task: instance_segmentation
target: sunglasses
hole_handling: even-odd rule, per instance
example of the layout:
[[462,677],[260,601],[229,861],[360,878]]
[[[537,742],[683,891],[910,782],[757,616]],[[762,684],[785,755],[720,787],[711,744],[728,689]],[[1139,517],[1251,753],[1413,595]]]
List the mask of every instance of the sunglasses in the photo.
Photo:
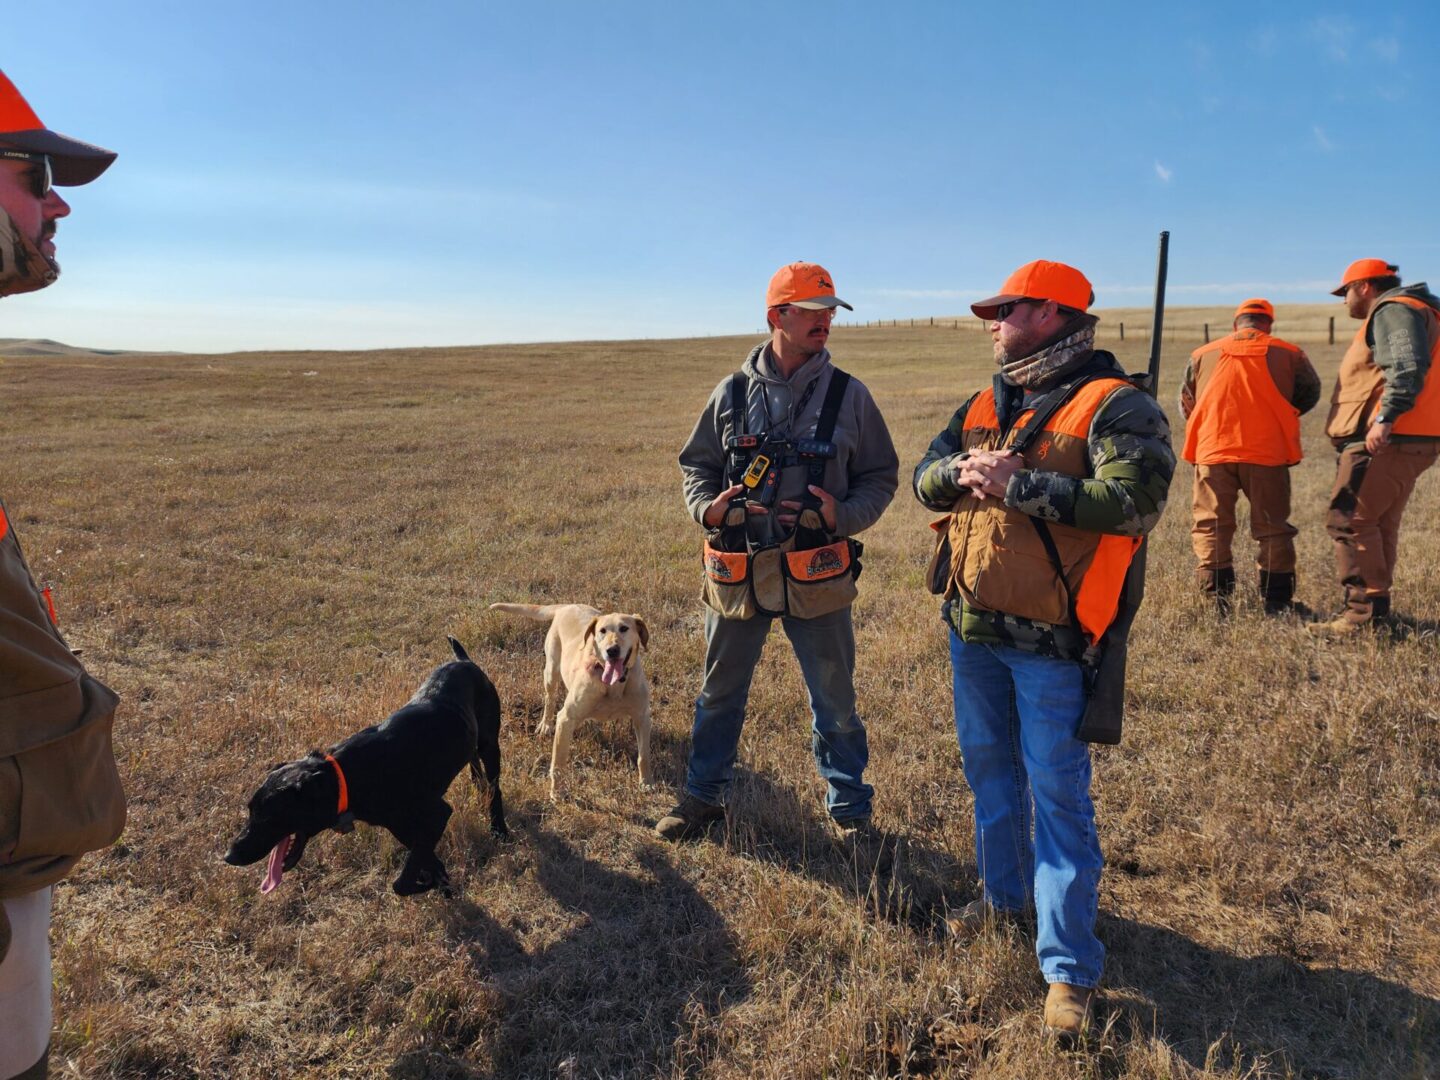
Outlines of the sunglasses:
[[42,153],[5,149],[0,149],[0,159],[26,161],[40,167],[31,170],[28,174],[31,181],[31,192],[38,199],[43,199],[52,191],[53,175],[50,156]]
[[996,309],[994,317],[994,321],[999,322],[1005,321],[1014,311],[1018,306],[1028,304],[1042,303],[1046,302],[1042,300],[1026,299],[1021,299],[999,305]]

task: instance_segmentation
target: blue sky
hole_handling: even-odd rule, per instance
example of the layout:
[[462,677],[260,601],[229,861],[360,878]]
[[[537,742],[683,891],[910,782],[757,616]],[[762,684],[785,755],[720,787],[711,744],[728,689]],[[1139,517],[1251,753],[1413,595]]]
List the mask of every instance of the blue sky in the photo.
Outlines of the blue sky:
[[763,286],[776,266],[798,258],[824,262],[861,319],[959,313],[1021,263],[1040,256],[1077,264],[1095,283],[1099,307],[1146,304],[1158,230],[1171,230],[1171,303],[1231,303],[1252,295],[1319,303],[1350,259],[1376,255],[1400,264],[1405,280],[1440,279],[1440,139],[1436,139],[1440,7],[1405,2],[1361,8],[1307,4],[1109,5],[910,3],[709,3],[257,2],[223,5],[147,0],[73,0],[63,5],[9,5],[1,64],[50,127],[119,150],[120,160],[98,183],[71,191],[74,212],[57,235],[64,276],[55,288],[0,303],[0,337],[49,337],[92,346],[197,350],[376,347],[748,332],[763,324]]

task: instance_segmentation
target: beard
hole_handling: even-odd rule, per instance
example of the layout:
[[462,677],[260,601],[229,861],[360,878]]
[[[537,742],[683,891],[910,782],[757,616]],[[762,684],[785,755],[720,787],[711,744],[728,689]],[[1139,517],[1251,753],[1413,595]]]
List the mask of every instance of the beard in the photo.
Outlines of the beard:
[[35,291],[54,283],[60,272],[59,264],[40,250],[40,243],[54,235],[54,223],[50,222],[42,228],[40,237],[33,239],[21,232],[9,214],[0,209],[0,297]]

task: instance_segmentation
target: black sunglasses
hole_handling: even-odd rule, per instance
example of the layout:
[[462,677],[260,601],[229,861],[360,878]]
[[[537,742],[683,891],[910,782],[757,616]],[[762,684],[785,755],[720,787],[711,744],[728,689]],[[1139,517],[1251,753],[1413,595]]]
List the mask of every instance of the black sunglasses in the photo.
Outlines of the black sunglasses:
[[31,191],[37,199],[44,199],[51,191],[53,184],[53,175],[51,161],[49,154],[7,149],[0,149],[0,159],[17,160],[30,162],[41,167],[30,172],[31,184]]
[[1020,305],[1042,303],[1046,301],[1031,299],[1020,299],[999,305],[995,310],[994,321],[1005,321],[1013,311]]

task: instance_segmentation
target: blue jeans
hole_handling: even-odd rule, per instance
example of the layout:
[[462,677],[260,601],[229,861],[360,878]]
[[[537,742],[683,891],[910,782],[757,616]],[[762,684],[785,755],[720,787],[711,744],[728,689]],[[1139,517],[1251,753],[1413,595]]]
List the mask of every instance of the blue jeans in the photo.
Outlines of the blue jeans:
[[[869,758],[866,730],[856,711],[853,679],[855,644],[849,607],[811,620],[784,616],[780,620],[801,667],[813,716],[812,745],[819,774],[827,783],[826,810],[838,821],[870,817],[873,789],[861,779]],[[725,620],[707,607],[704,626],[707,646],[704,681],[696,703],[686,787],[690,794],[710,804],[722,804],[733,774],[750,685],[773,619],[758,615],[747,620]]]
[[965,776],[974,796],[977,864],[986,900],[995,908],[1018,913],[1033,903],[1037,922],[1036,952],[1045,981],[1095,988],[1103,969],[1104,949],[1095,934],[1101,859],[1090,794],[1091,764],[1088,745],[1074,737],[1086,702],[1081,668],[1076,662],[1040,656],[1007,646],[965,643],[951,630],[955,722]]

